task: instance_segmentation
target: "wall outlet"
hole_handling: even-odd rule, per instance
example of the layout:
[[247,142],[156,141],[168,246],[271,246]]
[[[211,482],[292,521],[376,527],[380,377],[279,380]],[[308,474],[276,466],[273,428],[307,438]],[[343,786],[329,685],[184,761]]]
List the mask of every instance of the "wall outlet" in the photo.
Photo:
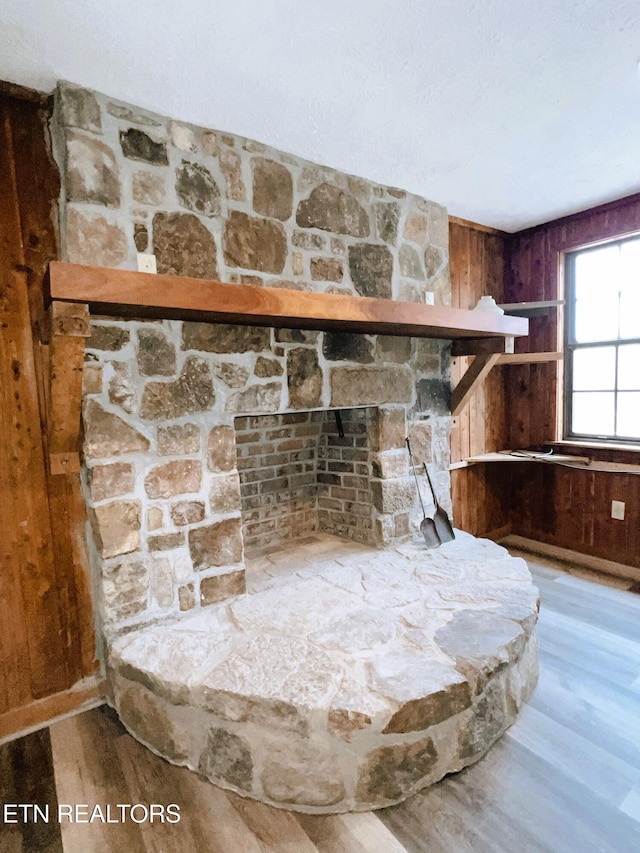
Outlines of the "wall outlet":
[[612,500],[611,509],[611,516],[613,519],[624,520],[625,514],[625,502],[622,501]]
[[137,267],[139,272],[153,273],[153,274],[157,273],[156,258],[154,254],[141,253],[137,253]]
[[426,291],[425,294],[425,303],[428,305],[434,305],[435,303],[435,294],[434,292]]

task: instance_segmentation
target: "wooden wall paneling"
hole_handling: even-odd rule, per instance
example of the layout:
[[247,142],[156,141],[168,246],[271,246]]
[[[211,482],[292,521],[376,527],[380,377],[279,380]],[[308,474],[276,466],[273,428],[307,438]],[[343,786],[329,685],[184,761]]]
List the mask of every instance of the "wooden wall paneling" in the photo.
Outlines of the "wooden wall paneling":
[[[513,472],[514,494],[511,522],[513,533],[529,530],[526,537],[633,566],[640,565],[640,480],[634,474],[618,475],[578,471],[558,473],[547,482],[546,490],[539,489],[539,476],[533,469],[538,466],[524,466]],[[505,243],[505,302],[563,298],[563,253],[592,243],[640,232],[640,193],[611,203],[509,236]],[[506,367],[507,392],[513,414],[509,432],[509,443],[513,448],[543,443],[557,435],[561,412],[557,404],[562,387],[563,364],[559,363]],[[516,339],[516,350],[556,350],[562,347],[562,309],[555,309],[546,317],[531,318],[529,339]],[[595,460],[637,462],[637,457],[621,451],[596,448],[586,451]],[[628,508],[625,522],[610,519],[610,499],[625,500]],[[554,506],[555,520],[552,531],[544,524],[542,504]],[[534,501],[539,502],[540,508],[534,512]]]
[[0,485],[3,510],[2,562],[0,566],[0,672],[4,689],[0,690],[0,712],[5,735],[11,726],[19,728],[41,698],[65,693],[75,683],[96,671],[92,611],[83,541],[84,511],[78,474],[75,483],[47,478],[46,392],[48,372],[42,277],[48,262],[58,254],[51,206],[58,190],[57,175],[46,147],[42,101],[17,100],[0,96],[0,246],[0,300],[1,322],[0,381]]
[[[450,222],[450,256],[453,305],[471,310],[483,295],[491,295],[499,302],[503,302],[504,234],[453,219]],[[451,462],[458,462],[470,456],[504,448],[508,434],[505,407],[503,368],[494,367],[474,391],[465,406],[453,420],[451,440]],[[455,525],[479,536],[499,529],[508,532],[508,475],[504,470],[507,466],[479,465],[452,471],[452,500]],[[457,356],[452,361],[452,383],[455,385],[473,362],[469,357]]]

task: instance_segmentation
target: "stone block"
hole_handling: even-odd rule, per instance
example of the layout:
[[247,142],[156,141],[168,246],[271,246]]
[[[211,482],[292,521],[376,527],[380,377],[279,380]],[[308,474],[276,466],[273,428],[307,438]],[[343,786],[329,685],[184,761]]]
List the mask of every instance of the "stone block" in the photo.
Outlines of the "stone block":
[[402,337],[378,335],[376,338],[376,355],[378,360],[385,362],[391,362],[401,364],[406,364],[410,360],[412,349],[412,339],[408,337]]
[[220,152],[219,159],[220,167],[225,179],[227,198],[240,201],[246,200],[246,191],[242,173],[242,164],[240,156],[235,150],[226,148]]
[[410,369],[399,366],[382,368],[374,367],[336,367],[330,369],[330,386],[331,390],[330,405],[335,408],[344,408],[362,405],[375,405],[389,403],[411,403],[413,391],[413,377]]
[[451,393],[450,384],[439,379],[434,379],[420,378],[417,383],[417,396],[416,407],[417,411],[430,413],[432,415],[446,415],[450,413],[450,395]]
[[319,364],[317,352],[314,350],[301,347],[289,350],[287,354],[287,380],[289,400],[289,406],[294,409],[319,408],[322,404],[322,386],[323,382],[322,371]]
[[427,236],[428,221],[426,215],[419,213],[410,213],[406,218],[404,230],[403,234],[406,239],[422,245],[426,242]]
[[195,153],[198,149],[195,139],[195,134],[193,129],[171,120],[169,127],[172,144],[177,148],[183,151]]
[[379,407],[376,412],[375,419],[371,433],[371,449],[375,451],[385,451],[406,448],[405,438],[407,434],[406,413],[404,408],[396,407],[391,408]]
[[336,258],[312,257],[310,263],[310,267],[311,279],[315,281],[328,281],[341,282],[344,275],[344,270],[342,261]]
[[420,256],[414,247],[404,243],[400,248],[398,254],[398,258],[401,276],[419,281],[425,281],[425,273]]
[[58,87],[59,104],[61,123],[67,127],[75,127],[96,133],[101,133],[102,128],[100,108],[93,92],[66,82],[59,82]]
[[176,526],[184,526],[200,522],[205,519],[205,507],[203,502],[199,501],[181,501],[173,504],[170,509],[170,515],[173,522]]
[[172,533],[148,537],[147,544],[150,552],[173,550],[182,546],[186,540],[183,532],[178,533]]
[[138,203],[157,207],[163,204],[166,194],[166,190],[164,176],[148,172],[140,171],[134,173],[132,180],[132,195],[134,200]]
[[303,804],[307,806],[326,807],[337,804],[346,798],[346,794],[340,764],[336,756],[329,756],[310,743],[294,739],[290,736],[280,741],[274,739],[270,742],[260,779],[266,796],[272,801],[287,804]]
[[292,214],[293,204],[293,182],[289,170],[281,164],[265,158],[256,157],[251,160],[252,176],[253,208],[256,213],[284,221],[288,220]]
[[441,649],[455,661],[457,669],[462,673],[482,690],[490,677],[510,663],[514,663],[522,656],[526,638],[523,628],[514,620],[482,610],[463,610],[454,614],[452,620],[435,633],[435,641]]
[[281,407],[282,387],[282,382],[272,382],[262,385],[254,385],[243,391],[237,392],[229,396],[225,409],[228,414],[247,414],[270,413],[278,411]]
[[394,513],[411,508],[415,502],[416,494],[414,479],[408,478],[402,479],[382,480],[372,479],[371,486],[374,506],[380,513]]
[[190,213],[171,213],[157,212],[153,219],[153,251],[156,256],[158,273],[214,280],[218,279],[217,252],[214,236],[195,215]]
[[510,707],[507,688],[507,672],[502,672],[491,680],[475,705],[475,713],[469,719],[459,734],[459,757],[466,763],[483,755],[514,720],[516,715],[516,707]]
[[370,225],[369,218],[365,210],[353,195],[328,183],[322,183],[311,192],[308,199],[303,200],[299,203],[296,214],[296,222],[298,226],[306,228],[316,228],[338,234],[342,234],[358,237],[368,237],[370,233]]
[[435,276],[440,272],[447,262],[447,256],[444,250],[436,246],[428,245],[424,253],[424,258],[426,273],[429,279],[433,278]]
[[186,493],[197,492],[200,488],[202,477],[202,466],[199,461],[190,459],[174,461],[152,468],[145,477],[144,483],[147,496],[152,499],[165,498]]
[[209,170],[204,166],[198,163],[193,163],[183,160],[181,166],[176,169],[175,189],[178,202],[182,207],[193,212],[209,218],[220,216],[221,208],[220,191],[216,182]]
[[283,226],[278,222],[251,216],[239,211],[231,211],[226,221],[223,239],[224,259],[228,266],[276,274],[283,272],[287,256],[287,240]]
[[282,375],[284,371],[280,361],[259,356],[256,361],[254,372],[255,376],[259,378],[269,378]]
[[138,329],[138,356],[137,360],[139,372],[143,376],[172,376],[176,370],[176,356],[175,347],[167,339],[166,335],[158,329]]
[[158,558],[149,561],[149,571],[151,592],[160,607],[170,607],[173,603],[174,598],[173,583],[173,578],[169,561],[167,558]]
[[136,399],[136,394],[129,362],[110,362],[109,366],[113,372],[109,381],[108,393],[109,401],[123,409],[126,412],[130,414],[134,411]]
[[141,560],[112,563],[105,563],[102,568],[101,601],[105,620],[109,622],[131,618],[146,610],[149,585],[148,569]]
[[194,608],[196,604],[195,590],[193,583],[189,583],[178,588],[179,607],[180,611],[185,612]]
[[389,479],[403,477],[408,474],[408,460],[406,450],[391,450],[374,455],[372,459],[372,472],[374,477],[382,479]]
[[326,239],[321,235],[302,231],[294,230],[291,240],[293,246],[304,249],[311,250],[321,250],[325,248],[326,244]]
[[119,170],[113,151],[102,141],[77,131],[68,130],[66,140],[66,161],[65,182],[68,202],[86,202],[109,207],[119,207],[121,198]]
[[131,128],[126,131],[120,131],[120,143],[123,153],[126,158],[158,165],[168,165],[168,160],[166,144],[162,141],[155,140],[146,133],[136,128]]
[[140,546],[140,518],[141,508],[140,501],[118,501],[95,507],[92,511],[93,528],[97,547],[104,559],[110,558],[137,551]]
[[249,376],[249,370],[241,365],[226,363],[215,363],[213,366],[213,372],[215,377],[231,388],[240,388],[247,384]]
[[242,560],[243,548],[241,524],[239,518],[230,518],[208,525],[191,529],[188,534],[190,551],[194,568],[200,570],[235,564]]
[[208,606],[245,593],[246,592],[245,577],[245,570],[241,570],[228,573],[202,578],[200,584],[200,598],[202,606]]
[[239,474],[235,473],[223,475],[212,478],[211,483],[209,497],[211,512],[214,513],[224,514],[239,511],[241,507],[241,495]]
[[314,344],[317,342],[320,332],[311,330],[293,329],[274,329],[275,341],[283,343],[295,343]]
[[103,369],[101,365],[85,364],[83,368],[82,385],[82,391],[83,395],[94,394],[98,394],[102,393],[103,375]]
[[89,400],[85,402],[84,415],[84,452],[87,459],[104,458],[129,453],[145,451],[149,449],[150,443],[148,439],[118,416],[105,410],[95,400]]
[[377,234],[380,239],[389,244],[395,246],[397,237],[398,224],[400,213],[400,206],[394,202],[389,203],[376,203],[374,207]]
[[97,465],[88,470],[88,478],[92,500],[96,502],[125,494],[133,490],[135,481],[135,472],[132,464],[123,462],[104,465]]
[[184,322],[182,333],[182,349],[187,350],[191,349],[222,354],[253,352],[262,352],[270,349],[270,328],[228,324],[220,324]]
[[110,222],[103,216],[86,216],[76,209],[71,208],[66,211],[66,260],[71,263],[109,267],[118,267],[127,259],[128,253],[127,237],[123,229],[118,225]]
[[208,734],[206,747],[200,758],[198,769],[204,775],[213,782],[222,782],[249,793],[253,788],[253,765],[249,743],[243,738],[223,728],[211,728]]
[[230,471],[236,468],[237,460],[237,456],[235,438],[235,431],[233,427],[228,425],[219,425],[212,428],[209,434],[207,449],[207,466],[210,471],[217,472],[223,472]]
[[190,356],[186,360],[179,379],[173,382],[148,382],[144,390],[141,405],[141,418],[148,420],[175,419],[187,414],[206,411],[214,404],[215,396],[209,366],[205,360]]
[[420,783],[437,766],[438,756],[434,741],[429,737],[411,743],[402,743],[391,746],[378,748],[370,752],[361,768],[357,785],[356,797],[360,802],[382,804],[395,802],[420,787]]
[[414,462],[416,466],[422,466],[423,462],[432,462],[432,423],[429,421],[411,421],[408,425],[408,430]]
[[147,225],[142,222],[134,222],[134,233],[133,237],[135,246],[137,251],[143,253],[147,251],[149,243],[149,235]]
[[374,362],[372,339],[364,335],[345,332],[337,332],[325,331],[323,338],[323,356],[330,361],[350,361],[366,364]]
[[184,423],[162,427],[158,427],[157,436],[157,441],[158,453],[163,456],[186,455],[199,453],[200,447],[200,429],[196,424],[190,423]]
[[375,244],[360,243],[349,247],[348,259],[351,278],[356,289],[359,294],[367,297],[392,298],[393,260],[393,256],[387,247]]
[[153,531],[159,529],[163,526],[163,515],[162,508],[157,506],[148,508],[147,513],[147,527],[148,531]]
[[173,723],[168,712],[172,706],[141,684],[131,683],[117,692],[116,706],[121,719],[131,730],[136,732],[140,739],[158,753],[175,762],[182,763],[188,757],[190,749],[190,739],[187,732]]

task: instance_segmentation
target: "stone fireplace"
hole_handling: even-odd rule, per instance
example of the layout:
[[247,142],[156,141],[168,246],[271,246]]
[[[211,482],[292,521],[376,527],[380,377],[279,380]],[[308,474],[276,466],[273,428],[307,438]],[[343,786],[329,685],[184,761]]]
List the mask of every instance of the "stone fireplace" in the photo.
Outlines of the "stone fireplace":
[[[369,544],[387,545],[409,535],[416,492],[409,476],[403,438],[410,431],[418,461],[433,465],[444,505],[448,507],[448,351],[446,341],[175,321],[117,320],[97,317],[87,344],[84,376],[85,484],[90,511],[99,616],[106,635],[190,612],[244,591],[244,553],[318,528]],[[322,167],[231,134],[181,124],[66,83],[59,85],[52,137],[63,175],[60,214],[64,258],[72,263],[135,268],[137,251],[155,253],[159,272],[294,289],[447,304],[450,300],[447,215],[443,207],[410,194]],[[341,413],[345,437],[338,436],[334,411]]]
[[[416,462],[430,464],[442,504],[449,509],[449,348],[445,340],[203,322],[93,317],[83,376],[83,480],[89,515],[95,599],[110,700],[131,732],[159,755],[200,772],[219,785],[279,806],[317,813],[375,808],[391,804],[479,758],[512,721],[536,682],[536,597],[526,565],[491,543],[479,543],[467,535],[429,553],[415,535],[421,519],[404,440],[410,435]],[[63,178],[59,226],[65,260],[72,263],[134,270],[137,252],[154,253],[159,273],[264,287],[447,305],[450,301],[447,215],[443,207],[414,195],[338,172],[231,134],[179,123],[64,82],[58,86],[52,135]],[[294,541],[310,549],[295,557],[291,575],[273,570],[274,554]],[[246,562],[258,571],[262,551],[269,566],[246,595]]]

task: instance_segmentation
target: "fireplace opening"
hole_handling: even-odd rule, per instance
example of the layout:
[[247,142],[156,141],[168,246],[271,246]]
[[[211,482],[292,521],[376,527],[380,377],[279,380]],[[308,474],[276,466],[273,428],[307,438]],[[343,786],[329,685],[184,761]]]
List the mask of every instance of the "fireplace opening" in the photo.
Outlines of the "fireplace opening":
[[374,505],[372,489],[372,449],[370,439],[376,414],[375,407],[235,417],[236,442],[241,489],[242,524],[245,552],[248,557],[320,531],[367,544],[374,544]]

